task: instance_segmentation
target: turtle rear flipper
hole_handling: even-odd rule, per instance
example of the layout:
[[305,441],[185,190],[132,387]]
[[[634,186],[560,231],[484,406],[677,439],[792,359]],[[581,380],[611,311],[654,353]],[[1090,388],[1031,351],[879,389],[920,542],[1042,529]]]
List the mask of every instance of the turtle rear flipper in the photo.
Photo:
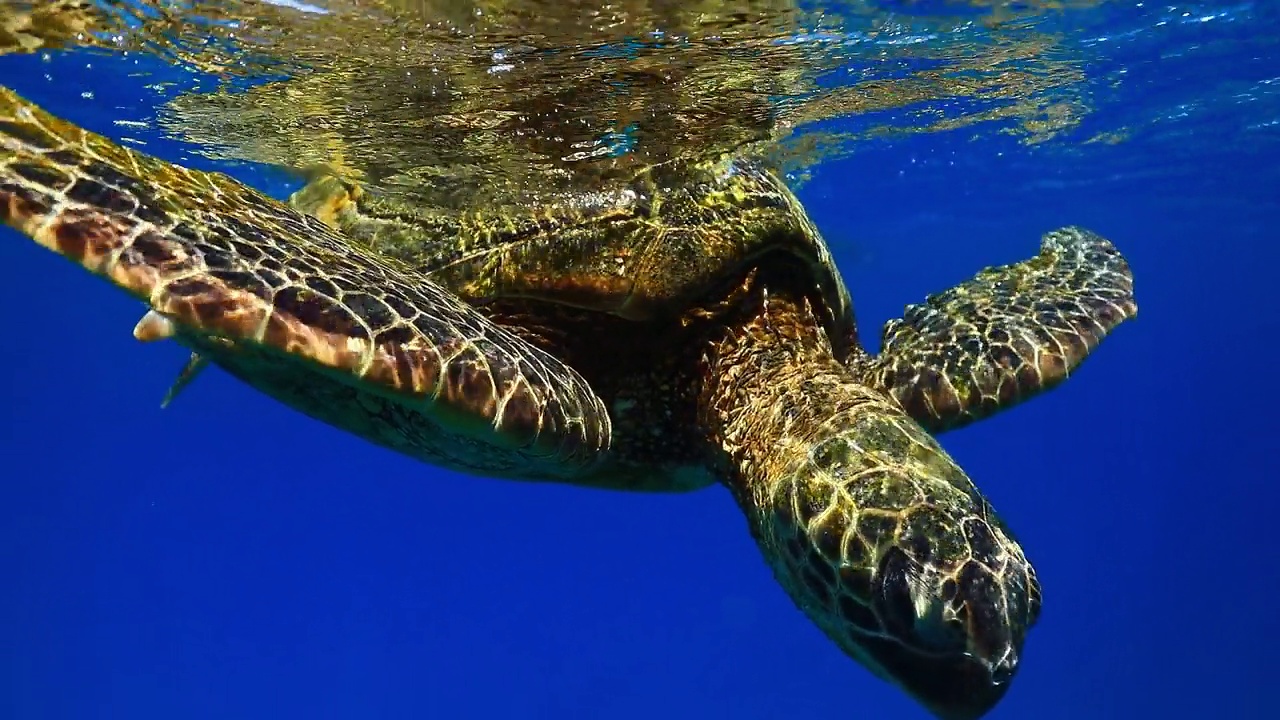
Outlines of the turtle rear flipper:
[[421,275],[353,245],[322,223],[220,174],[193,171],[133,151],[53,117],[6,88],[0,87],[0,220],[141,299],[170,324],[154,322],[144,329],[171,336],[255,387],[312,416],[405,453],[458,469],[546,479],[572,479],[607,451],[611,429],[605,406],[577,372],[496,324]]
[[1076,227],[1067,227],[1045,234],[1037,257],[1013,264],[985,269],[966,282],[907,307],[903,318],[889,321],[884,327],[881,354],[861,369],[867,381],[894,395],[914,419],[935,433],[945,431],[991,415],[1052,388],[1067,378],[1117,325],[1137,315],[1132,275],[1126,260],[1110,242],[1095,233]]

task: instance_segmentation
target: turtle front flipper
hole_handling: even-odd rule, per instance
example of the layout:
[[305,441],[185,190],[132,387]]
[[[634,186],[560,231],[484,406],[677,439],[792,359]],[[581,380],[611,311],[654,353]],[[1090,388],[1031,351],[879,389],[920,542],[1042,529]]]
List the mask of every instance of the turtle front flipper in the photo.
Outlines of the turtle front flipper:
[[572,480],[601,458],[609,448],[611,427],[605,406],[577,372],[496,324],[421,275],[353,245],[324,224],[225,176],[183,168],[123,147],[51,116],[5,87],[0,87],[0,220],[148,303],[153,313],[141,331],[148,338],[172,337],[255,387],[306,414],[406,454],[457,469],[511,477]]
[[876,359],[853,356],[853,368],[868,383],[894,395],[912,417],[934,433],[954,429],[1013,406],[1062,383],[1117,325],[1137,315],[1132,273],[1125,259],[1109,241],[1087,230],[1071,226],[1045,234],[1038,256],[1018,263],[985,269],[972,279],[907,308],[903,318],[892,320],[884,326],[881,353]]

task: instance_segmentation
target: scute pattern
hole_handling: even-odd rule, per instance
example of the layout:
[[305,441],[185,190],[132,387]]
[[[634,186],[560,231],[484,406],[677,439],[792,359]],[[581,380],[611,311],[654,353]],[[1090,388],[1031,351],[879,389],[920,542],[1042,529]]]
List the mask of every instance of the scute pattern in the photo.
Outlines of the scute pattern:
[[927,298],[924,303],[908,306],[903,318],[885,324],[880,355],[868,364],[864,356],[853,356],[857,371],[872,385],[894,395],[913,418],[934,432],[954,429],[1006,409],[1062,383],[1117,325],[1137,315],[1132,273],[1126,260],[1109,241],[1088,230],[1071,226],[1045,234],[1038,256],[1019,263],[985,269],[968,281]]
[[[358,390],[344,395],[331,388],[297,388],[288,401],[300,410],[331,420],[341,420],[344,412],[364,415],[372,433],[401,436],[401,429],[381,426],[369,406],[398,405],[428,419],[438,434],[424,434],[420,455],[457,468],[569,479],[597,461],[609,448],[611,429],[605,405],[574,370],[490,321],[424,277],[352,246],[328,227],[225,176],[186,169],[134,152],[52,117],[6,88],[0,88],[0,219],[143,300],[178,326],[178,339],[233,367],[245,358],[289,368],[305,361],[328,378]],[[372,438],[412,452],[403,442]]]
[[327,223],[356,243],[423,273],[465,300],[483,305],[499,299],[527,298],[614,314],[638,322],[670,320],[757,262],[775,264],[780,257],[799,266],[816,302],[821,302],[828,331],[843,348],[853,340],[852,301],[827,246],[793,192],[778,175],[747,156],[681,160],[639,168],[633,176],[602,189],[544,199],[537,204],[487,207],[450,215],[408,205],[323,172],[289,199],[292,206]]

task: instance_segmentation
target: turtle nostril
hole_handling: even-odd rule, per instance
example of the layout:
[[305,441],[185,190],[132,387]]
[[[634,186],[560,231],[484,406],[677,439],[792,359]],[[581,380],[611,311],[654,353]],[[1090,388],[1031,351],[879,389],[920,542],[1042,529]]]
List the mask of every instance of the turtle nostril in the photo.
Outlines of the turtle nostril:
[[1018,662],[1017,652],[1011,647],[1006,647],[1000,657],[991,662],[988,667],[991,680],[995,685],[1003,685],[1011,680],[1017,668]]

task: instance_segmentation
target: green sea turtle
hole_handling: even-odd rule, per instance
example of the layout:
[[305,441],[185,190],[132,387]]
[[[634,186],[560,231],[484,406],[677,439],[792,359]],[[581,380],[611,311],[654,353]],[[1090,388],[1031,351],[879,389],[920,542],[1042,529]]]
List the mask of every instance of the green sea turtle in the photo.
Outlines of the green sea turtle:
[[689,490],[719,482],[735,497],[768,564],[797,605],[845,652],[946,720],[977,719],[1004,695],[1041,604],[1040,584],[1022,549],[976,487],[933,438],[936,433],[988,415],[1057,385],[1121,322],[1136,315],[1129,265],[1108,241],[1082,228],[1065,228],[1045,234],[1037,257],[992,269],[908,309],[885,326],[881,352],[873,358],[858,343],[849,295],[818,232],[776,174],[743,156],[654,165],[615,191],[566,196],[560,204],[444,217],[416,213],[333,176],[318,176],[285,205],[225,176],[179,167],[77,128],[5,89],[0,92],[0,214],[6,223],[144,301],[149,308],[134,332],[141,339],[172,338],[254,387],[312,417],[427,462],[486,475],[625,489]]

